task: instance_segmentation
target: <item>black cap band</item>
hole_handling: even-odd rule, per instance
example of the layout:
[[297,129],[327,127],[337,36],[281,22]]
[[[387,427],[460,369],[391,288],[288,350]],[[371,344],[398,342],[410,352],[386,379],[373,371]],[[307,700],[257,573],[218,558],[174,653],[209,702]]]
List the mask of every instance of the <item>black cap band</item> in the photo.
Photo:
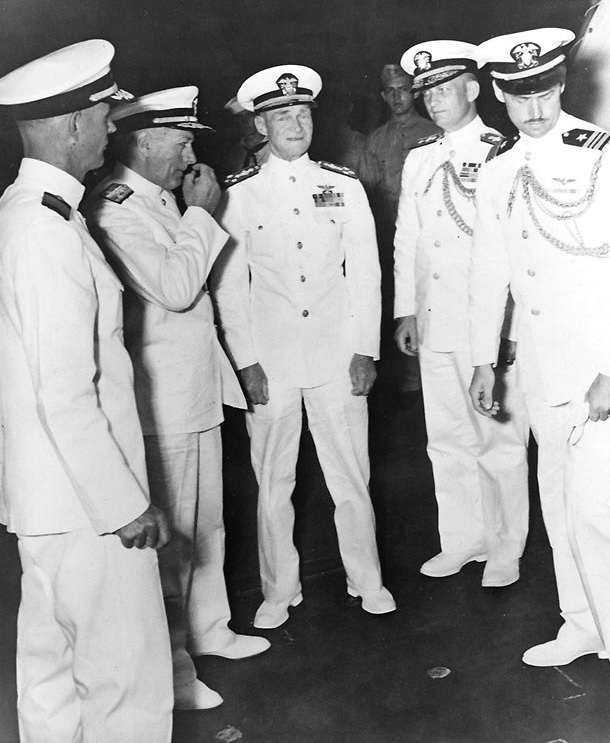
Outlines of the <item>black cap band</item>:
[[118,129],[125,131],[133,131],[144,129],[161,127],[182,129],[205,128],[202,124],[199,123],[192,107],[172,109],[141,111],[133,115],[123,117],[112,121]]
[[525,77],[512,79],[492,78],[500,90],[513,95],[529,95],[546,91],[558,84],[562,84],[565,80],[565,63],[562,63],[538,74]]
[[[17,120],[26,120],[50,118],[92,107],[102,101],[110,103],[125,102],[126,98],[118,96],[113,100],[112,96],[118,93],[118,88],[109,71],[106,75],[82,87],[42,99],[25,103],[10,105],[1,107]],[[96,97],[107,91],[107,96]]]

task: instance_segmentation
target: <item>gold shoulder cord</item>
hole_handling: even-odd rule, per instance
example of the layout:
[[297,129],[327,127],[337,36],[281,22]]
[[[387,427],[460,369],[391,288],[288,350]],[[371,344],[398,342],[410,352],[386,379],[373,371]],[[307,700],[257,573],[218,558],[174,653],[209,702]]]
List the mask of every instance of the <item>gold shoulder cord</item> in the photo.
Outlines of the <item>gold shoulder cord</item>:
[[435,178],[439,171],[443,171],[442,189],[443,201],[448,213],[460,230],[469,236],[472,236],[474,230],[466,222],[459,213],[452,199],[450,183],[450,177],[455,189],[461,196],[469,201],[474,199],[476,188],[468,188],[464,187],[453,165],[450,161],[444,161],[433,173],[428,182],[424,191],[425,196],[429,190]]
[[[529,165],[522,166],[517,172],[510,192],[507,213],[511,215],[518,188],[521,183],[524,199],[530,216],[534,225],[542,237],[555,247],[562,251],[572,255],[581,256],[602,257],[607,255],[610,250],[610,244],[604,243],[598,246],[588,247],[583,242],[575,222],[573,226],[578,244],[570,244],[563,241],[543,228],[535,212],[534,205],[542,212],[556,221],[563,222],[581,217],[590,207],[594,200],[597,181],[602,158],[601,154],[596,161],[591,171],[588,187],[582,197],[574,201],[561,201],[550,194],[540,183]],[[560,213],[553,211],[551,207],[561,210]]]

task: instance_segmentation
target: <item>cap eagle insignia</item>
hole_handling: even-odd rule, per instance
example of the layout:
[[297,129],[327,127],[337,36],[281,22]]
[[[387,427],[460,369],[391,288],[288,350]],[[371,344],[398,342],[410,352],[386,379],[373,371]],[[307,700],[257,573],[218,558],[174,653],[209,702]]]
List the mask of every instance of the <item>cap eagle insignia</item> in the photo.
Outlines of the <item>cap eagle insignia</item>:
[[413,60],[417,71],[419,73],[425,72],[431,68],[432,56],[429,52],[425,51],[420,51],[415,55]]
[[276,82],[277,86],[281,91],[283,95],[287,96],[296,95],[298,86],[298,78],[290,73],[285,73],[278,78]]
[[533,42],[524,42],[517,45],[511,49],[510,54],[515,61],[519,70],[526,70],[538,66],[541,49],[539,45]]

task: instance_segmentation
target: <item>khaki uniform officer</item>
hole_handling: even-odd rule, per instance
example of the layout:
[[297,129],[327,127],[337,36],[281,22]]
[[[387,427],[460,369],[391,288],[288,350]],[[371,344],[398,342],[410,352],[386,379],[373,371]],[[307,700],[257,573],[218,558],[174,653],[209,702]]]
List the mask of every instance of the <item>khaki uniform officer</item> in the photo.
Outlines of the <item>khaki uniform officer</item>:
[[518,363],[532,429],[538,443],[538,477],[542,510],[552,550],[563,624],[555,640],[530,648],[522,659],[534,666],[563,665],[586,653],[607,653],[610,646],[610,488],[610,424],[607,420],[610,403],[610,343],[607,336],[610,319],[610,237],[607,218],[610,183],[608,153],[602,151],[610,136],[560,110],[565,76],[565,45],[574,38],[570,31],[550,28],[512,34],[487,41],[480,48],[481,61],[490,61],[495,90],[519,132],[481,172],[477,194],[478,216],[474,237],[471,284],[471,328],[473,361],[476,366],[471,392],[476,409],[487,417],[497,412],[492,400],[492,365],[497,355],[497,336],[508,285],[518,307]]
[[163,514],[149,503],[143,442],[135,404],[131,363],[122,342],[122,287],[90,235],[77,209],[85,188],[80,184],[88,171],[101,165],[108,135],[114,128],[108,119],[109,103],[126,98],[112,80],[109,65],[115,50],[107,41],[91,40],[67,47],[21,67],[0,80],[0,103],[17,119],[25,154],[17,178],[0,200],[0,415],[4,433],[0,520],[18,535],[23,577],[18,623],[17,674],[20,739],[23,743],[82,741],[137,743],[143,741],[170,742],[172,699],[170,649],[155,550],[170,537]]
[[[381,95],[390,112],[389,120],[370,134],[366,140],[357,173],[369,195],[376,223],[380,261],[382,273],[382,338],[385,346],[386,335],[391,340],[393,326],[393,305],[395,293],[393,270],[393,252],[395,229],[403,168],[407,156],[421,139],[441,132],[436,125],[416,112],[414,95],[411,90],[412,79],[399,64],[385,64],[381,73]],[[400,392],[410,392],[421,389],[420,373],[417,358],[403,356],[399,376],[398,388]]]
[[[261,653],[269,647],[267,639],[236,634],[227,626],[231,616],[223,572],[224,552],[221,427],[223,419],[222,403],[245,408],[245,400],[233,370],[217,339],[211,299],[206,284],[209,271],[228,237],[211,216],[220,192],[211,169],[196,162],[192,148],[193,132],[204,127],[196,117],[197,87],[189,86],[151,93],[113,112],[120,160],[113,173],[94,192],[86,210],[93,230],[127,287],[125,303],[125,342],[134,364],[136,397],[143,428],[152,500],[167,511],[174,532],[187,547],[159,554],[166,602],[176,601],[184,609],[189,651],[194,655],[213,654],[228,658],[241,658]],[[194,665],[185,650],[172,611],[169,615],[174,651],[174,685],[178,708],[206,708],[220,703],[220,696],[197,680]],[[187,209],[181,216],[172,191],[181,185]]]
[[410,48],[401,59],[406,71],[414,76],[413,91],[422,95],[431,118],[445,133],[423,139],[405,162],[395,241],[396,341],[401,352],[420,356],[429,455],[433,468],[438,515],[441,552],[421,567],[422,574],[437,578],[457,573],[467,561],[488,559],[482,579],[485,587],[507,586],[519,579],[519,559],[524,548],[528,525],[527,445],[529,432],[522,396],[515,388],[514,367],[503,363],[496,368],[497,386],[502,387],[506,417],[499,421],[477,415],[470,404],[468,389],[472,374],[468,334],[468,288],[471,241],[478,173],[493,147],[502,141],[501,135],[485,126],[477,114],[476,101],[479,91],[474,45],[453,41],[429,41]]
[[253,622],[257,628],[279,627],[288,617],[288,606],[300,603],[299,559],[292,540],[294,513],[291,501],[301,431],[303,402],[326,482],[334,503],[339,546],[346,572],[348,593],[361,597],[364,610],[382,614],[396,608],[390,593],[383,588],[375,538],[375,521],[368,488],[367,395],[374,381],[379,339],[379,272],[373,222],[363,188],[349,169],[311,161],[307,154],[312,134],[311,106],[322,85],[318,74],[306,67],[286,65],[258,72],[243,83],[237,97],[245,108],[256,111],[256,126],[269,138],[271,154],[262,168],[247,170],[234,177],[221,206],[221,222],[234,240],[225,250],[216,295],[226,339],[253,406],[247,417],[253,466],[259,483],[258,529],[263,601]]

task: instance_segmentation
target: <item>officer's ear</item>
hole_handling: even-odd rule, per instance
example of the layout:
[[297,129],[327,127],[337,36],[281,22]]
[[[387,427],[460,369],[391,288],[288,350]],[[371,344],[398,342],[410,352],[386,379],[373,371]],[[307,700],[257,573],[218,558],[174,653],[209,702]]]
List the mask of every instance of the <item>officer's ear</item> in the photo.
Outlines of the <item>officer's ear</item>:
[[152,144],[152,135],[150,131],[145,129],[143,129],[135,132],[136,135],[135,140],[136,149],[140,152],[145,155],[150,151]]
[[466,86],[467,99],[469,103],[475,102],[479,95],[480,91],[480,85],[478,81],[473,79],[467,81]]
[[83,126],[83,111],[76,111],[69,114],[66,121],[70,137],[73,141],[78,140],[81,130]]
[[254,122],[257,130],[261,135],[266,136],[268,135],[268,131],[265,119],[263,114],[257,114],[254,119]]

